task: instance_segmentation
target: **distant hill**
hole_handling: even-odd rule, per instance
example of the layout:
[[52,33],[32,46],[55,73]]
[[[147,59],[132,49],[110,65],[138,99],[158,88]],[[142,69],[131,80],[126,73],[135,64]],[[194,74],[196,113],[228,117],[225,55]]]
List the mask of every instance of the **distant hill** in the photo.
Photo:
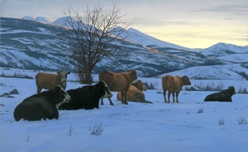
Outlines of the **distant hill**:
[[227,55],[236,54],[248,54],[248,46],[245,46],[243,47],[232,44],[218,43],[208,48],[204,49],[199,49],[198,51],[203,54],[208,56],[217,57],[222,57]]
[[45,17],[37,17],[35,18],[31,16],[26,16],[22,18],[22,19],[26,20],[30,20],[39,22],[44,23],[50,24],[53,22],[51,20]]
[[[195,79],[218,79],[224,72],[222,72],[231,69],[226,67],[239,67],[240,71],[230,70],[238,75],[242,72],[248,75],[248,61],[244,59],[248,55],[247,47],[240,47],[235,45],[220,43],[214,45],[206,49],[193,50],[170,43],[162,41],[142,33],[137,30],[130,28],[125,33],[126,39],[118,39],[112,44],[121,46],[120,55],[123,59],[119,60],[112,60],[105,58],[94,68],[93,73],[99,73],[104,69],[117,72],[129,69],[136,69],[139,76],[150,77],[180,70],[188,69],[190,73],[195,73],[195,75],[190,75]],[[1,17],[1,29],[0,52],[0,66],[3,67],[42,70],[55,70],[66,69],[70,71],[74,71],[75,63],[67,57],[69,56],[70,50],[69,40],[58,38],[67,29],[58,24],[63,22],[63,18],[48,24],[44,24],[39,21],[23,19],[5,18]],[[213,69],[219,66],[221,70],[217,70],[210,76],[208,74],[211,68]],[[239,77],[232,73],[230,77],[224,77],[227,79],[232,79],[232,76],[239,80],[243,78]],[[199,73],[200,70],[193,67],[209,67]],[[227,76],[230,72],[226,72]]]

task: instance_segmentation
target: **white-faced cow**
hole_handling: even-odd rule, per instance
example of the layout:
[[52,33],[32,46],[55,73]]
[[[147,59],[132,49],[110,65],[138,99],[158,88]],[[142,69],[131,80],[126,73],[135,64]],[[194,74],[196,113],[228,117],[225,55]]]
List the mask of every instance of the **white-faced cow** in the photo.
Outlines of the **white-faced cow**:
[[59,107],[60,110],[69,110],[86,109],[86,110],[90,109],[99,108],[99,100],[102,98],[110,98],[112,97],[112,93],[110,91],[108,87],[104,81],[99,81],[97,84],[93,85],[84,86],[76,89],[72,89],[67,91],[67,92],[71,97],[71,99],[69,103],[64,103],[61,105]]
[[17,106],[14,111],[14,117],[17,122],[21,119],[27,120],[31,121],[45,119],[43,120],[50,119],[58,119],[59,115],[58,108],[62,103],[69,102],[70,98],[70,97],[67,93],[62,87],[58,85],[52,89],[51,90],[42,92],[38,94],[35,94],[25,99],[18,105]]
[[37,93],[40,93],[42,89],[48,89],[48,90],[53,88],[57,85],[59,85],[64,89],[66,88],[67,76],[67,75],[71,73],[64,70],[57,72],[57,74],[51,74],[43,73],[41,72],[36,75],[35,80],[36,78]]

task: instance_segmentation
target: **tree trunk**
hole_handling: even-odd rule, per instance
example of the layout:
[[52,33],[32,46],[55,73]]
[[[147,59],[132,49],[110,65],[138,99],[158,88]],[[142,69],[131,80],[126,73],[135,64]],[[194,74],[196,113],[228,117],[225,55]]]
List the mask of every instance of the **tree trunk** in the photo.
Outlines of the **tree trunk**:
[[92,68],[87,68],[86,77],[86,82],[87,84],[91,84],[93,80],[91,76],[92,72]]

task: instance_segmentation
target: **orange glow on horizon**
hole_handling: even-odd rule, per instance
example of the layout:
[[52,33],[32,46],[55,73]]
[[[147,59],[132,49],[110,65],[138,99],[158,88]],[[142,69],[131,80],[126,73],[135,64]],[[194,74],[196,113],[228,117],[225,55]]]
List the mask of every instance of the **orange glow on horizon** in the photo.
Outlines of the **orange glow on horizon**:
[[170,26],[172,27],[168,27],[164,28],[163,27],[151,28],[145,28],[141,27],[139,28],[143,31],[140,31],[146,34],[156,38],[160,40],[178,45],[189,48],[207,48],[211,46],[220,42],[234,44],[240,46],[247,46],[248,44],[248,33],[244,27],[236,27],[233,31],[233,26],[232,29],[227,26],[225,27],[212,26],[212,27],[203,26],[199,27],[193,27],[185,26],[180,28],[175,26]]

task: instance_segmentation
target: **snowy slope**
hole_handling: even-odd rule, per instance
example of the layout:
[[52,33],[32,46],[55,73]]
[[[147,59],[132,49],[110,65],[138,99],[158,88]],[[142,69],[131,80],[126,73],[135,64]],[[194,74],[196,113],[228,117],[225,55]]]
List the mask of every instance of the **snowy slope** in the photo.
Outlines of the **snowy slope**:
[[169,74],[170,75],[177,75],[181,76],[186,75],[191,79],[200,79],[219,80],[241,80],[246,81],[246,79],[239,74],[237,73],[243,72],[248,73],[248,69],[243,67],[238,64],[233,64],[229,65],[223,65],[205,66],[197,66],[176,71],[167,73],[157,76],[157,77],[161,78],[165,75]]
[[234,62],[240,63],[244,62],[248,62],[248,53],[244,53],[246,54],[235,54],[223,56],[219,57],[219,59],[221,59]]

